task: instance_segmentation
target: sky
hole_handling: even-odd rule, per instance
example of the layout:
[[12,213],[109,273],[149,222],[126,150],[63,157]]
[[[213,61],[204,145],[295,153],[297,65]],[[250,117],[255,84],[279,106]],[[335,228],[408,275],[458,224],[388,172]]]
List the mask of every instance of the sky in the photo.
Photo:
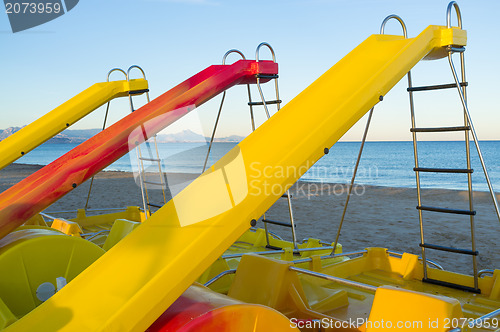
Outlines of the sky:
[[[379,33],[381,23],[386,16],[395,13],[404,19],[410,37],[414,37],[429,25],[446,25],[447,0],[408,1],[404,0],[311,0],[307,1],[291,0],[244,1],[214,0],[81,0],[73,10],[54,20],[23,32],[12,33],[6,13],[0,13],[0,62],[3,68],[0,83],[0,129],[28,124],[95,83],[105,81],[109,70],[116,67],[127,68],[132,65],[139,65],[146,71],[152,99],[212,64],[220,64],[224,53],[231,48],[239,49],[250,59],[254,58],[257,45],[264,41],[273,45],[279,65],[280,96],[285,105],[299,93],[371,34]],[[469,107],[480,140],[500,140],[500,112],[497,102],[499,71],[496,57],[500,52],[497,18],[500,13],[500,1],[458,0],[462,14],[463,26],[469,35],[466,55]],[[404,78],[376,107],[368,140],[411,140],[407,86]],[[416,94],[417,125],[460,125],[463,118],[456,91]],[[245,86],[236,86],[228,91],[217,136],[248,135],[251,129]],[[199,108],[189,117],[169,130],[173,132],[188,129],[210,136],[221,97],[217,97]],[[415,85],[451,83],[452,78],[447,59],[420,62],[412,71]],[[102,126],[104,106],[71,127],[75,129],[97,128]],[[110,123],[129,113],[128,100],[122,98],[111,103]],[[366,116],[342,138],[346,141],[361,140]],[[427,140],[455,140],[463,137],[447,133],[421,137]],[[395,20],[387,24],[386,33],[400,34],[402,30]],[[273,99],[273,86],[267,84],[264,88],[267,99]],[[264,121],[264,111],[259,109],[257,116],[259,122]],[[269,51],[263,49],[261,59],[270,59]],[[252,96],[257,99],[257,91],[254,87]],[[228,61],[235,61],[238,57],[232,56]]]

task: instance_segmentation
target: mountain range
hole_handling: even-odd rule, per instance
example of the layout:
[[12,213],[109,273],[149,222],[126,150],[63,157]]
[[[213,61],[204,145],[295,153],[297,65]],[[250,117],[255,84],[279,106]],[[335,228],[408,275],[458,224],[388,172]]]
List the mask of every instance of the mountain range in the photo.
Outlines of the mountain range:
[[[57,144],[70,143],[79,144],[95,135],[101,131],[100,129],[83,129],[75,130],[67,129],[50,139],[45,143],[52,144]],[[210,140],[210,137],[205,137],[190,130],[184,130],[180,132],[172,134],[161,134],[157,136],[157,141],[160,143],[183,142],[206,142]],[[242,136],[232,135],[225,137],[217,137],[213,140],[216,142],[239,142],[245,138]],[[0,141],[23,128],[21,127],[10,127],[4,130],[0,130]]]

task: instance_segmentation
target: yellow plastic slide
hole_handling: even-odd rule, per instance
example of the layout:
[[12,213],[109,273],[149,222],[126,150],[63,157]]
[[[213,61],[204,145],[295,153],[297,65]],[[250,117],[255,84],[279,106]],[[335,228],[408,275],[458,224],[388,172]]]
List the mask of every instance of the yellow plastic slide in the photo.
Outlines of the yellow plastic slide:
[[144,79],[129,80],[131,81],[123,80],[98,83],[93,85],[53,110],[0,142],[0,170],[59,133],[104,104],[115,98],[119,97],[128,96],[129,92],[143,91],[148,89],[148,82]]
[[465,46],[467,34],[463,30],[431,25],[418,36],[410,39],[389,35],[372,35],[329,70],[197,179],[193,182],[133,232],[42,305],[9,327],[7,331],[144,331],[163,312],[256,220],[357,121],[371,108],[422,58],[444,56],[443,47],[450,45]]

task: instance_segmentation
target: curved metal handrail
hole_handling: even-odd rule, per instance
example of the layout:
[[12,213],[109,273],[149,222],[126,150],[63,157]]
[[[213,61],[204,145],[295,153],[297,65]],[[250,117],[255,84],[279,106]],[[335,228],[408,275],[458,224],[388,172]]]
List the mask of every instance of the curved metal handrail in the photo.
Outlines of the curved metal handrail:
[[[426,259],[427,264],[433,265],[435,267],[440,270],[445,270],[440,264],[432,260],[428,259]],[[423,260],[420,256],[418,259],[422,261],[423,261]]]
[[262,46],[266,46],[270,51],[272,56],[273,62],[276,62],[276,58],[274,50],[270,44],[266,42],[262,42],[257,46],[256,53],[256,61],[259,62],[259,55],[260,49]]
[[453,7],[455,7],[455,9],[457,16],[457,20],[458,26],[461,30],[462,28],[462,22],[461,13],[458,5],[456,1],[452,1],[448,4],[447,11],[447,15],[446,13],[447,19],[447,28],[451,28],[451,12]]
[[[149,198],[147,188],[145,183],[144,166],[142,158],[142,153],[138,145],[136,148],[137,162],[139,168],[139,178],[142,200],[143,198],[143,208],[147,219],[148,217],[148,210],[151,215],[151,212],[149,202]],[[142,74],[144,80],[147,80],[146,75],[144,70],[140,66],[136,65],[133,65],[128,68],[127,73],[127,81],[130,81],[131,71],[135,69],[139,70]],[[164,202],[167,203],[165,192],[166,184],[163,175],[161,175],[160,180]],[[135,112],[134,102],[133,104],[132,92],[128,96],[131,112]],[[151,137],[154,138],[154,146],[156,153],[157,158],[159,158],[159,153],[156,138],[156,134]],[[145,92],[146,98],[146,103],[150,103],[149,87],[148,89],[139,92],[141,93]],[[145,143],[148,139],[147,135],[143,131],[144,141]],[[159,173],[163,174],[161,170],[161,164],[158,160]],[[146,148],[150,149],[149,146]]]
[[87,233],[81,234],[81,237],[84,238],[89,241],[98,237],[99,236],[110,232],[110,230],[104,230],[93,233]]
[[294,267],[296,266],[290,266],[287,268],[291,271],[293,271],[307,275],[323,279],[339,283],[340,284],[365,290],[373,292],[376,292],[377,288],[378,287],[370,285],[343,278],[336,277],[326,274],[305,269]]
[[109,82],[110,76],[113,72],[118,71],[124,74],[124,75],[127,79],[127,74],[123,69],[119,68],[114,68],[110,70],[107,75],[107,82]]
[[480,270],[478,273],[478,277],[483,277],[481,276],[485,274],[489,274],[493,275],[494,271],[493,269],[482,269],[484,270]]
[[145,71],[139,66],[137,65],[133,65],[128,68],[126,76],[128,82],[130,79],[130,73],[132,69],[138,69],[142,74],[144,79],[146,79],[146,76]]
[[[116,211],[123,211],[127,209],[127,207],[124,207],[120,208],[112,208],[92,209],[88,209],[84,212],[97,212]],[[75,213],[78,211],[74,210],[62,210],[60,211],[52,211],[46,212],[44,213],[48,215],[59,214]],[[57,217],[52,217],[55,218]]]
[[[88,210],[91,194],[93,186],[94,176],[91,177],[89,189],[84,209],[86,211]],[[127,81],[129,80],[128,77],[128,73],[126,73],[123,69],[119,68],[113,68],[108,72],[107,77],[107,82],[110,82],[110,77],[113,72],[119,72],[123,73]],[[111,101],[112,100],[109,100],[106,105],[106,109],[103,122],[102,129],[103,131],[106,127],[106,125],[110,107]]]
[[390,20],[393,19],[397,20],[401,25],[403,30],[403,35],[406,39],[407,37],[407,31],[406,26],[403,20],[400,16],[392,14],[392,15],[387,16],[383,21],[381,25],[380,34],[384,34],[384,31],[386,23]]
[[[327,255],[321,256],[318,257],[321,259],[327,259],[341,257],[357,255],[363,255],[368,252],[365,250],[359,250],[361,251],[348,252],[336,254],[332,255],[331,253]],[[299,263],[302,263],[312,261],[312,257],[308,257],[300,259],[294,260],[291,262],[295,264]],[[333,249],[332,245],[329,247],[323,247],[321,248],[328,249]]]
[[275,237],[275,238],[279,240],[283,240],[283,238],[279,235],[276,233],[272,231],[268,231],[269,233],[270,234]]
[[206,287],[208,287],[216,281],[223,277],[224,276],[237,273],[236,272],[236,269],[229,269],[231,270],[227,270],[220,273],[208,281],[203,285]]
[[[469,321],[467,325],[471,328],[474,328],[481,327],[484,322],[487,322],[492,320],[493,319],[497,320],[497,324],[498,323],[498,319],[496,318],[500,316],[500,309],[496,309],[496,310],[490,312],[478,318],[473,321]],[[498,325],[495,327],[494,328],[498,328]],[[494,331],[499,331],[497,330],[496,330]]]
[[231,49],[225,53],[223,57],[222,64],[225,65],[225,63],[227,56],[233,53],[235,53],[239,54],[242,58],[244,60],[246,60],[246,58],[242,52],[236,49]]

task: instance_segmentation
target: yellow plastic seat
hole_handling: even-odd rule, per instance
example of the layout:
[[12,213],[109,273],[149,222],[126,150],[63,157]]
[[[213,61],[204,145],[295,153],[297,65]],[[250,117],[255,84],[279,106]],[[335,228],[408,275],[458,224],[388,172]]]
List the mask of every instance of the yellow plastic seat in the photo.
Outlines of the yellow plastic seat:
[[129,234],[137,227],[142,223],[125,219],[117,219],[114,223],[106,240],[102,248],[107,251]]
[[[296,272],[288,270],[293,263],[256,255],[249,254],[243,256],[228,294],[231,297],[244,302],[266,305],[279,311],[290,317],[304,319],[314,319],[331,318],[319,312],[326,307],[330,308],[348,305],[347,295],[342,291],[336,291],[322,288],[309,281],[301,282]],[[308,291],[304,291],[303,283]]]
[[427,294],[389,286],[382,286],[377,289],[368,321],[364,324],[365,332],[380,331],[398,331],[403,329],[408,332],[434,331],[439,332],[449,331],[451,319],[458,319],[463,317],[461,306],[458,300],[446,297]]

